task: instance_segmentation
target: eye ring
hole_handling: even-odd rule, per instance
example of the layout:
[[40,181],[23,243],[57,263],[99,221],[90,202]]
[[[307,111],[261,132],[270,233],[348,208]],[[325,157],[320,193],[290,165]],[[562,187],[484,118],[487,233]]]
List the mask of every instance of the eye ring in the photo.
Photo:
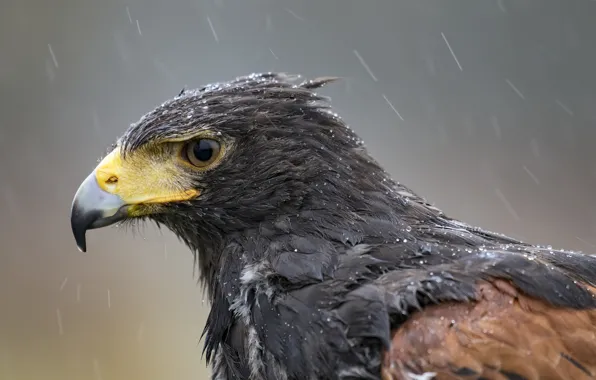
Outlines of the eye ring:
[[183,158],[192,165],[198,168],[206,168],[219,158],[221,151],[221,146],[219,142],[215,140],[207,138],[203,138],[194,140],[184,145],[181,152]]

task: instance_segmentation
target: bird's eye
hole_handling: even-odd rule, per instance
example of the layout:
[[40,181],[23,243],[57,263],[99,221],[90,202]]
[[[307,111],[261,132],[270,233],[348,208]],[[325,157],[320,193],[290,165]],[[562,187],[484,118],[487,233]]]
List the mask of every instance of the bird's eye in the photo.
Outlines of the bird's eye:
[[185,145],[182,152],[188,162],[197,167],[206,167],[215,161],[218,157],[220,153],[220,145],[217,141],[210,139],[198,139]]

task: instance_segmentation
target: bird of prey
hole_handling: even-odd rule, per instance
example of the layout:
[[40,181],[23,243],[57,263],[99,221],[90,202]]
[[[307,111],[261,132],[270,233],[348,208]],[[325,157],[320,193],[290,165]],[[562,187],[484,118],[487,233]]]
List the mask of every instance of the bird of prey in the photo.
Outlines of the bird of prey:
[[596,257],[529,244],[452,219],[394,179],[370,156],[361,140],[332,109],[327,98],[317,94],[318,89],[335,78],[327,77],[300,82],[299,77],[277,73],[254,74],[180,93],[133,123],[76,191],[71,210],[71,225],[79,249],[86,251],[85,231],[125,221],[150,220],[171,230],[193,252],[212,307],[204,331],[204,350],[214,380],[496,379],[595,379],[596,371]]

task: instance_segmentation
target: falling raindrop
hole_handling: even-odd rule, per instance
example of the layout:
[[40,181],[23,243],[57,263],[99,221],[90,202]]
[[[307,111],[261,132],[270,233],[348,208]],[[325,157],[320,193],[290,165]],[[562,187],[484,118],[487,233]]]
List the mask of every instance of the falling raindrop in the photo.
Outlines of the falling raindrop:
[[56,316],[57,320],[58,328],[59,335],[63,335],[64,331],[63,330],[62,316],[60,311],[61,310],[57,308],[56,311]]
[[463,71],[463,69],[459,61],[445,35],[442,31],[441,33],[442,37],[448,48],[451,54],[460,70],[461,71]]
[[506,79],[506,82],[514,91],[521,99],[525,100],[525,98],[524,96],[518,88],[508,79]]
[[133,24],[133,21],[131,16],[129,7],[127,5],[126,10],[126,11],[130,24]]
[[57,69],[59,67],[58,62],[51,45],[49,44],[48,43],[48,48],[54,65]]
[[218,42],[219,44],[219,39],[212,22],[209,16],[207,16],[207,20],[213,36],[217,44]]
[[495,192],[497,196],[502,202],[505,206],[508,212],[518,221],[520,220],[520,219],[517,213],[511,204],[506,198],[500,189],[496,188],[495,187]]
[[363,58],[357,50],[353,50],[353,52],[356,56],[362,65],[374,81],[377,82],[378,80],[370,68],[364,60]]
[[95,380],[103,380],[100,369],[98,361],[95,357],[93,360],[93,368],[94,372]]
[[289,9],[286,9],[286,11],[292,15],[292,16],[298,20],[302,21],[306,21],[303,18],[298,15],[293,11]]
[[574,114],[572,110],[567,106],[558,100],[556,100],[555,103],[567,113],[571,116],[574,116]]
[[537,185],[540,185],[540,183],[538,179],[527,167],[527,166],[524,165],[523,168],[524,170]]
[[382,94],[382,96],[387,103],[398,117],[403,121],[404,121],[403,117],[401,115],[390,101],[385,94]]
[[65,277],[60,286],[59,290],[62,291],[65,287],[67,283],[68,279],[68,277]]

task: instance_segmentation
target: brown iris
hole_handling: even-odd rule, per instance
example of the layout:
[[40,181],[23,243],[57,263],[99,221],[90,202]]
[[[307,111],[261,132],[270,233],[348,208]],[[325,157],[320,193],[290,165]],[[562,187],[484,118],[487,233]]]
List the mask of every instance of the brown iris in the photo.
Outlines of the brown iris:
[[221,148],[219,142],[212,139],[199,139],[188,143],[184,147],[182,151],[183,158],[185,159],[194,166],[201,168],[205,168],[211,164],[219,157]]

